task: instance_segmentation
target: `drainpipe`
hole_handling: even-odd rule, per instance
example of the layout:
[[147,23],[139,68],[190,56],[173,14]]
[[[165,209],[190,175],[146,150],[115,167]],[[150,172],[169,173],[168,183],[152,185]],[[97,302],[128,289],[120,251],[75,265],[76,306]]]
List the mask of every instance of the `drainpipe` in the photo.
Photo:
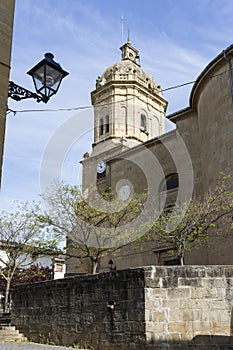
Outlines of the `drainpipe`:
[[231,90],[232,102],[233,104],[233,84],[232,69],[232,63],[230,59],[227,59],[227,56],[225,50],[223,50],[223,53],[224,59],[228,62],[229,66],[229,70],[230,82]]

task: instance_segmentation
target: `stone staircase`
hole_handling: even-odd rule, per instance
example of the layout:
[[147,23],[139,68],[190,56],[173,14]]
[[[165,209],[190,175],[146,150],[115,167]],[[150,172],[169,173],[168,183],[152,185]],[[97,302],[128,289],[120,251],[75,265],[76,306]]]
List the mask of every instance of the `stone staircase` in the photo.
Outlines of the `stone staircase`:
[[18,331],[20,330],[16,330],[15,326],[12,326],[10,322],[10,317],[9,315],[7,316],[1,316],[0,319],[0,343],[3,342],[19,342],[28,340],[24,337],[25,336]]
[[24,341],[27,339],[17,330],[16,330],[14,326],[9,326],[10,325],[6,326],[0,326],[0,342],[19,342]]

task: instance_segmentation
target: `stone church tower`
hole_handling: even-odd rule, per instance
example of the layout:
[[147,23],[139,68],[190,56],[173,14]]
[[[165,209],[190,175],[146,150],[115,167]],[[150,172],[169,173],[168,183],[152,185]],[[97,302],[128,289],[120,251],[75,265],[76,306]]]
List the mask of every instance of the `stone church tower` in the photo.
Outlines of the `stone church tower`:
[[156,82],[152,76],[146,72],[140,67],[138,50],[133,47],[129,39],[120,49],[122,53],[121,61],[118,62],[106,69],[102,75],[97,78],[96,83],[96,89],[91,92],[91,97],[94,108],[94,137],[93,150],[90,156],[87,154],[81,162],[83,166],[83,190],[96,183],[102,174],[106,173],[108,158],[116,155],[127,149],[137,145],[164,133],[165,122],[164,118],[167,106],[167,101],[163,98],[161,88]]

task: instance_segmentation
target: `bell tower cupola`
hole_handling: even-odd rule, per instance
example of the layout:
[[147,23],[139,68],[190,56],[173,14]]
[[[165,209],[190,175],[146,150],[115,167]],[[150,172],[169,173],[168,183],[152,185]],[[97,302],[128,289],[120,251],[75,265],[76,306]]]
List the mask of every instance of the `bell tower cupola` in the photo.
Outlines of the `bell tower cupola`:
[[128,59],[135,63],[139,65],[137,62],[138,62],[139,56],[139,51],[132,46],[129,37],[127,43],[123,45],[120,49],[122,52],[122,60],[124,60]]
[[152,76],[142,69],[139,63],[139,53],[137,49],[132,46],[129,37],[128,40],[120,49],[122,53],[120,61],[107,68],[102,75],[97,78],[96,83],[96,89],[91,92],[91,97],[94,108],[94,133],[93,154],[97,154],[115,147],[118,144],[124,140],[124,147],[131,148],[138,144],[160,135],[164,132],[165,119],[164,119],[167,106],[167,102],[163,97],[161,88]]

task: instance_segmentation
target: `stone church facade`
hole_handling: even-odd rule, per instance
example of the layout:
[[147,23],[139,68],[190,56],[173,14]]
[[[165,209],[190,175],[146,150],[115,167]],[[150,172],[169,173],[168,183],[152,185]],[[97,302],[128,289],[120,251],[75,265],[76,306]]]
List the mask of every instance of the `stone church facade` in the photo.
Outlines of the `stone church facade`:
[[[120,61],[108,68],[96,81],[96,89],[91,93],[92,103],[94,107],[94,137],[93,150],[91,154],[86,154],[81,162],[83,166],[83,192],[87,191],[93,185],[98,192],[110,188],[124,201],[129,201],[133,194],[148,189],[148,215],[153,215],[153,211],[170,209],[179,204],[192,198],[200,196],[215,184],[220,172],[233,176],[233,92],[231,62],[233,53],[233,45],[229,47],[210,62],[197,79],[191,92],[189,106],[166,117],[176,124],[176,129],[165,134],[165,116],[168,102],[164,99],[161,87],[153,78],[141,68],[138,62],[139,54],[129,41],[121,47],[122,57]],[[149,265],[166,265],[179,263],[174,258],[170,256],[166,247],[148,241],[139,249],[134,249],[133,243],[127,245],[115,253],[112,257],[118,269]],[[233,246],[232,238],[217,241],[213,238],[211,245],[193,250],[185,255],[186,264],[233,264],[232,252]],[[99,272],[108,269],[107,259],[101,259]],[[71,262],[67,267],[68,273],[75,272]]]

